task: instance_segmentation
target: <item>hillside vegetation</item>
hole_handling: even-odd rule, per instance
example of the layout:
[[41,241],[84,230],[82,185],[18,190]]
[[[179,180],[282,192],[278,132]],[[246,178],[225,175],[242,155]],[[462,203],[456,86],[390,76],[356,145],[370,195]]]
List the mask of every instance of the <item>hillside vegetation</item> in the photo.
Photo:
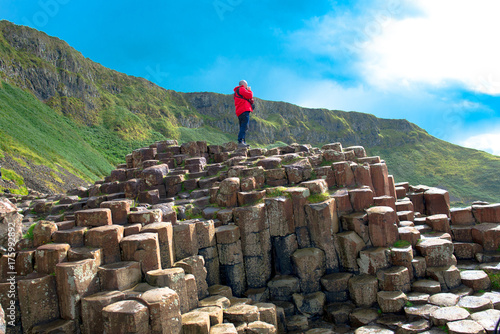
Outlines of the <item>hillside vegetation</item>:
[[[126,155],[134,149],[148,145],[158,140],[176,139],[180,142],[204,140],[213,145],[236,140],[237,119],[234,115],[232,96],[212,93],[180,93],[162,88],[144,79],[130,76],[106,68],[86,58],[63,41],[27,27],[18,26],[6,21],[0,21],[0,136],[0,159],[3,174],[18,187],[0,186],[20,192],[26,192],[26,186],[44,191],[59,192],[101,178],[109,173],[113,166],[124,161]],[[371,155],[379,155],[386,160],[397,182],[408,181],[412,184],[425,184],[448,189],[456,203],[467,203],[474,200],[500,202],[499,185],[500,158],[480,151],[467,149],[436,139],[417,126],[405,120],[380,119],[372,115],[334,110],[303,108],[289,103],[257,100],[257,110],[251,118],[249,138],[252,144],[266,146],[279,142],[288,143],[309,143],[316,146],[339,141],[345,146],[363,144]]]

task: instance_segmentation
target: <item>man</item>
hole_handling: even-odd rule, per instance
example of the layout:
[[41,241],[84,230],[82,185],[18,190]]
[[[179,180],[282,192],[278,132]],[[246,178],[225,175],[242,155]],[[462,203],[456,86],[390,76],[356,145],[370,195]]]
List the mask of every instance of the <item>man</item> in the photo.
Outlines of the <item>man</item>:
[[249,122],[250,112],[253,112],[252,105],[254,102],[253,98],[253,94],[250,87],[245,80],[241,80],[238,86],[234,88],[234,92],[235,112],[239,120],[240,129],[238,135],[238,148],[247,148],[251,145],[246,144],[245,137]]

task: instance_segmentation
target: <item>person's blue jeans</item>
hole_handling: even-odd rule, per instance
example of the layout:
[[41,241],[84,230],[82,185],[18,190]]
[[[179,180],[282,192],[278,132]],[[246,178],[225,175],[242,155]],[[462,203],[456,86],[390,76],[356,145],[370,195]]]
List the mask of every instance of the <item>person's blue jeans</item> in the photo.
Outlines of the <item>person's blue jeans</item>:
[[248,128],[249,121],[249,117],[250,113],[249,111],[245,111],[247,112],[243,112],[240,116],[238,116],[240,128],[238,136],[238,142],[240,143],[245,142],[245,135]]

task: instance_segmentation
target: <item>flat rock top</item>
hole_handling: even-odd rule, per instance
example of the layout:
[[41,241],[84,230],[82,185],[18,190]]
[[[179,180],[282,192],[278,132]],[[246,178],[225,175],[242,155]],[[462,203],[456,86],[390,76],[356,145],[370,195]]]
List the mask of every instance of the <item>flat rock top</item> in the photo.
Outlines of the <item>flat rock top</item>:
[[123,238],[121,241],[121,242],[128,241],[141,241],[153,239],[158,239],[158,234],[156,233],[137,233],[139,234],[134,234]]
[[472,312],[476,312],[481,311],[488,309],[492,309],[493,308],[493,304],[491,300],[490,299],[476,296],[465,296],[460,299],[458,306],[468,309]]
[[439,306],[443,307],[456,306],[460,298],[456,295],[452,293],[440,293],[432,295],[429,299],[429,303]]
[[369,325],[371,326],[366,326],[360,327],[353,332],[356,334],[392,334],[395,332],[393,331],[379,326],[373,325]]
[[489,276],[482,270],[464,270],[466,271],[461,271],[460,274],[462,280],[473,280],[484,279]]
[[422,317],[426,319],[429,319],[430,314],[435,311],[439,309],[439,307],[434,305],[428,304],[425,304],[421,305],[417,305],[409,307],[405,307],[404,310],[406,315],[409,315]]
[[113,313],[130,314],[135,314],[141,312],[145,312],[149,309],[146,306],[137,301],[133,300],[124,300],[126,301],[122,301],[111,304],[103,308],[103,312]]
[[435,310],[430,314],[433,320],[435,324],[437,320],[442,320],[447,322],[467,319],[470,315],[468,311],[463,308],[456,306],[451,306],[449,307],[445,307],[439,308]]
[[394,209],[390,207],[386,206],[377,206],[367,209],[366,211],[369,215],[374,214],[380,214],[393,213],[394,211]]
[[488,310],[471,314],[471,319],[477,322],[482,326],[489,332],[487,333],[491,333],[494,331],[496,324],[498,321],[500,317],[500,311],[498,310],[491,309],[489,310]]
[[485,332],[483,326],[472,320],[463,320],[459,321],[448,322],[447,327],[449,331],[449,333],[464,334],[484,334]]

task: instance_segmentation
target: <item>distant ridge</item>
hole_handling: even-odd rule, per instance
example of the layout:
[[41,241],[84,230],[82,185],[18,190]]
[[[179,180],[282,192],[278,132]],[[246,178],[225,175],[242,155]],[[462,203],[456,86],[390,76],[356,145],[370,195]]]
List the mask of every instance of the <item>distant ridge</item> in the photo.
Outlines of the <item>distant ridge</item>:
[[[63,191],[78,183],[90,183],[106,174],[121,161],[126,153],[159,140],[176,139],[180,142],[203,139],[214,145],[235,140],[237,121],[234,115],[232,96],[212,93],[180,93],[162,88],[144,79],[130,76],[106,68],[86,58],[63,41],[31,28],[15,25],[7,21],[0,21],[0,74],[2,99],[0,106],[5,117],[0,117],[0,136],[7,139],[0,142],[0,162],[5,170],[16,174],[18,189],[0,184],[0,188],[16,189],[22,192],[25,186],[47,192]],[[499,202],[500,177],[497,172],[500,168],[500,158],[480,151],[463,148],[434,138],[417,126],[405,120],[390,120],[363,113],[304,108],[284,102],[265,101],[257,99],[258,110],[252,117],[249,136],[255,144],[266,146],[276,142],[293,143],[309,143],[315,146],[337,141],[347,145],[363,145],[371,155],[382,155],[396,179],[444,188],[452,194],[456,203],[467,203],[473,200]],[[39,165],[47,166],[50,171],[36,171]]]

